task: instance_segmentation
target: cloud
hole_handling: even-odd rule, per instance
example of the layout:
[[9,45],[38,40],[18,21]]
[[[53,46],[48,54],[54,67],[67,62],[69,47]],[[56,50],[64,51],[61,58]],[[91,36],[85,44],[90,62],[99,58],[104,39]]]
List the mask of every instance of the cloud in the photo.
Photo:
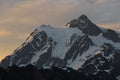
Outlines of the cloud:
[[11,35],[11,32],[6,30],[0,30],[0,38],[7,37]]
[[85,0],[88,2],[92,4],[99,4],[104,3],[108,0]]
[[[64,0],[35,0],[37,1],[29,0],[25,0],[27,1],[22,1],[15,4],[14,6],[10,7],[3,12],[5,13],[1,15],[2,17],[0,20],[1,22],[2,20],[5,22],[0,25],[4,25],[7,29],[9,24],[9,27],[13,27],[18,33],[20,30],[23,30],[24,32],[23,28],[28,28],[31,30],[35,28],[32,26],[37,26],[41,24],[50,24],[56,26],[62,26],[66,24],[66,23],[72,19],[77,17],[81,15],[81,14],[85,14],[96,23],[98,24],[105,23],[113,23],[120,22],[120,18],[117,17],[120,16],[120,11],[118,11],[120,6],[119,4],[120,2],[119,0],[99,0]],[[16,27],[19,26],[21,27]],[[19,31],[18,30],[19,28]]]
[[[52,4],[51,1],[52,0],[40,0],[32,1],[34,0],[30,0],[28,1],[24,1],[17,3],[13,6],[8,8],[9,9],[4,10],[4,14],[1,14],[0,21],[0,26],[4,26],[5,27],[0,27],[0,29],[9,29],[11,31],[16,33],[17,34],[21,34],[21,32],[24,32],[26,35],[26,33],[30,33],[33,29],[41,24],[49,24],[60,27],[65,25],[66,23],[72,19],[74,18],[72,16],[77,12],[76,9],[76,8],[80,7],[80,6],[76,1],[70,0],[69,1],[65,0],[66,1],[62,0],[61,1],[57,0],[53,0]],[[78,10],[82,10],[82,6],[84,5],[81,4],[81,8]],[[66,20],[65,18],[66,16]]]
[[103,27],[109,29],[107,28],[112,29],[118,31],[120,31],[120,26],[117,25],[120,25],[120,23],[114,23],[116,24],[109,23],[105,23],[103,24],[98,24],[98,26]]

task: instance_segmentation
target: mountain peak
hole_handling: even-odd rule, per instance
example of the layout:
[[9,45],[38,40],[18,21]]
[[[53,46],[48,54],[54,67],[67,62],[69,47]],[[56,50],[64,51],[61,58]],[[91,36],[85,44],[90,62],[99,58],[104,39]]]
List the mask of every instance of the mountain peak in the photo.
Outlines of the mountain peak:
[[[23,44],[14,51],[13,54],[10,55],[3,59],[0,63],[0,67],[6,68],[10,66],[17,65],[21,67],[24,66],[28,66],[26,65],[31,64],[38,68],[50,68],[53,66],[61,68],[71,67],[72,68],[84,72],[82,73],[90,74],[105,75],[103,74],[107,75],[106,73],[113,75],[114,75],[114,77],[120,76],[120,33],[109,29],[102,29],[100,28],[90,21],[87,16],[83,15],[78,18],[73,20],[69,23],[69,28],[55,28],[49,25],[42,25],[33,31]],[[114,80],[118,80],[116,79],[111,79]],[[102,72],[104,71],[105,73]],[[104,79],[107,80],[109,79]]]
[[74,19],[70,21],[67,25],[68,26],[69,24],[69,28],[77,28],[81,30],[82,30],[83,33],[90,35],[95,35],[93,36],[100,34],[101,33],[101,29],[95,25],[95,24],[90,21],[86,15],[81,15],[78,19]]
[[82,15],[77,19],[84,21],[88,21],[89,20],[87,16],[86,15]]

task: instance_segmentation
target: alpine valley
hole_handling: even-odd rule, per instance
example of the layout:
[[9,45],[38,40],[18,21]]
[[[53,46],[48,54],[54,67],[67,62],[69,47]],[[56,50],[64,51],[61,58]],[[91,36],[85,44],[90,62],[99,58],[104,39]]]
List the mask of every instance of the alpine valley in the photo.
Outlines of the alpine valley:
[[18,65],[16,66],[22,67],[31,64],[40,69],[43,68],[49,68],[54,66],[63,69],[69,67],[76,70],[84,72],[85,74],[104,75],[102,76],[112,75],[112,78],[113,76],[115,80],[120,80],[120,32],[109,29],[106,29],[99,27],[92,22],[86,15],[82,15],[77,19],[72,20],[66,24],[65,28],[56,28],[49,25],[42,25],[38,28],[34,30],[22,45],[15,50],[14,51],[12,54],[6,57],[1,61],[0,66],[4,68],[6,68],[9,66]]

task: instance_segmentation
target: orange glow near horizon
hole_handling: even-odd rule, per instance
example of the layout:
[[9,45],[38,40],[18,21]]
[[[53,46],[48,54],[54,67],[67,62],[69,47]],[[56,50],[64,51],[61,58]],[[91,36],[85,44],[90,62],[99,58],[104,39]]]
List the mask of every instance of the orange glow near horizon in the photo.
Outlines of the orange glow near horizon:
[[11,33],[9,31],[5,30],[0,30],[0,37],[5,37],[11,35]]
[[12,54],[14,50],[18,48],[18,46],[20,46],[21,45],[23,41],[19,41],[21,42],[14,42],[14,44],[10,43],[12,44],[7,44],[3,43],[0,47],[0,61],[6,57],[7,56]]
[[4,49],[6,48],[0,48],[0,61],[3,59],[7,56],[11,54],[12,54],[13,48],[9,48],[11,47]]

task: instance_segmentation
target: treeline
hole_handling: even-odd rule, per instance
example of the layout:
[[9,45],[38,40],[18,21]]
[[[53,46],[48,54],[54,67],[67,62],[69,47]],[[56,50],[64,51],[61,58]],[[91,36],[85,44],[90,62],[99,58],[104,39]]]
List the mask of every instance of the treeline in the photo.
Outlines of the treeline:
[[62,69],[55,67],[53,67],[49,69],[38,69],[35,67],[31,65],[29,65],[25,67],[19,67],[15,66],[9,67],[6,69],[0,68],[0,80],[114,80],[108,77],[110,76],[104,77],[99,76],[101,75],[96,76],[98,75],[86,75],[83,73],[79,71],[74,70],[70,68]]

